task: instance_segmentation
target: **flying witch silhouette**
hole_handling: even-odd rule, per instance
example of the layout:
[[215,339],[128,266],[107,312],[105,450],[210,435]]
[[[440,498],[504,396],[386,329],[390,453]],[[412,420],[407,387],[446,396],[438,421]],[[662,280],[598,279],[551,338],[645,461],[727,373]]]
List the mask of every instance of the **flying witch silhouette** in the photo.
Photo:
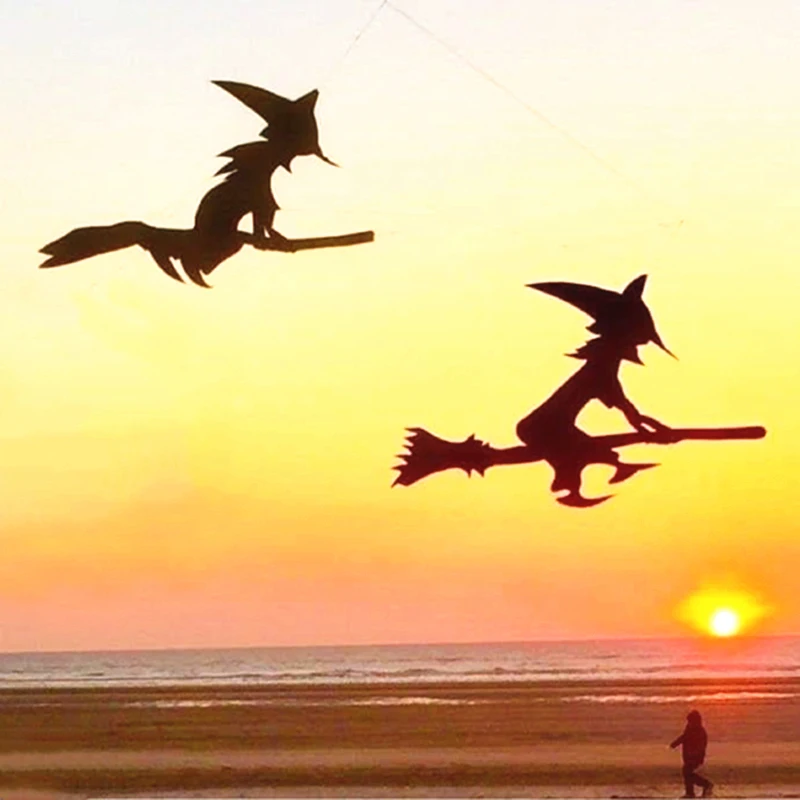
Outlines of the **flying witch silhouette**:
[[[618,377],[623,360],[641,364],[637,347],[652,342],[672,355],[661,339],[642,296],[647,276],[641,275],[619,292],[582,284],[562,282],[533,283],[529,287],[566,301],[592,317],[594,321],[587,329],[596,336],[570,356],[585,362],[553,395],[517,423],[516,432],[523,446],[498,449],[472,436],[458,443],[443,440],[421,428],[410,428],[406,443],[406,452],[399,455],[402,463],[393,468],[399,473],[393,485],[410,485],[431,474],[453,468],[483,475],[490,466],[547,461],[555,473],[551,486],[558,502],[573,507],[595,506],[613,495],[590,498],[581,494],[582,470],[590,464],[606,464],[615,468],[610,484],[622,482],[642,470],[658,465],[654,463],[623,463],[615,449],[621,446],[644,443],[670,444],[689,439],[761,439],[766,433],[764,427],[675,429],[641,413],[627,397]],[[608,407],[622,412],[634,432],[592,437],[577,427],[576,420],[583,408],[592,400],[598,400]]]
[[[171,229],[155,227],[139,221],[126,221],[114,225],[77,228],[43,247],[40,251],[50,257],[39,266],[46,268],[64,265],[97,255],[136,245],[147,250],[164,273],[179,281],[183,280],[172,260],[180,262],[186,275],[196,284],[207,287],[204,277],[248,243],[259,249],[288,251],[362,243],[373,240],[374,233],[367,231],[347,235],[289,240],[276,231],[273,224],[278,205],[271,187],[272,176],[281,166],[290,172],[293,158],[304,155],[314,155],[332,165],[337,166],[323,154],[318,139],[318,131],[314,110],[319,93],[314,90],[293,101],[258,87],[230,81],[212,81],[256,112],[268,124],[260,133],[263,139],[235,146],[219,155],[230,160],[215,174],[224,178],[203,196],[197,208],[192,229]],[[248,215],[252,215],[253,227],[252,235],[239,230],[240,221]]]

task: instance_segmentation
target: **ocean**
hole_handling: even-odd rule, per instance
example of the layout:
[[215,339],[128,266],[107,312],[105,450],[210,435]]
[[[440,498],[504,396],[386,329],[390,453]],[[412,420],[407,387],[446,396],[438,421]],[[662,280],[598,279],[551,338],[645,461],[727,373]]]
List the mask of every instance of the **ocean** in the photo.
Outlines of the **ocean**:
[[[298,647],[229,649],[0,654],[0,688],[138,687],[271,686],[403,684],[421,685],[444,682],[471,683],[666,681],[685,679],[800,679],[800,637],[738,638],[730,639],[669,639],[463,644]],[[648,695],[649,702],[672,702],[677,695]],[[599,693],[597,702],[613,702]],[[629,694],[630,703],[643,696]]]

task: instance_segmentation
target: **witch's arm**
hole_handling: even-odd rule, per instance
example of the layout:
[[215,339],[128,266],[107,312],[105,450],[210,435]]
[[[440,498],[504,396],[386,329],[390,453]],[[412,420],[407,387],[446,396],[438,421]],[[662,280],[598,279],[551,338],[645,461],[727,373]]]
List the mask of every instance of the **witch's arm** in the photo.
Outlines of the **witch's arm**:
[[274,244],[282,245],[287,238],[274,229],[273,225],[278,206],[269,186],[268,192],[256,202],[252,210],[254,246],[265,246],[268,239],[272,239]]
[[635,430],[645,433],[655,433],[666,432],[672,429],[669,426],[652,417],[643,414],[635,407],[631,401],[625,398],[624,403],[618,406],[625,416],[628,421]]
[[672,430],[669,426],[652,417],[642,414],[625,394],[620,383],[616,381],[614,387],[605,401],[608,406],[617,408],[622,412],[631,426],[637,431],[644,433],[665,434]]

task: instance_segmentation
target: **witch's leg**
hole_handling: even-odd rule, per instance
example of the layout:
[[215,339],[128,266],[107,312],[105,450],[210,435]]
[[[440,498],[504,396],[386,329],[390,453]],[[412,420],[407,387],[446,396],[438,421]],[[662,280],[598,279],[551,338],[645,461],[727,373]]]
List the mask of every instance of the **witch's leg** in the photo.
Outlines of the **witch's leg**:
[[235,231],[206,231],[201,229],[195,231],[180,256],[181,263],[187,276],[197,285],[208,287],[203,276],[210,274],[214,269],[241,249],[243,242]]
[[612,496],[608,495],[594,498],[584,497],[581,493],[581,475],[584,464],[554,464],[555,476],[550,489],[555,493],[566,491],[566,494],[556,498],[560,504],[575,507],[590,507],[603,502]]
[[604,447],[602,448],[595,448],[595,452],[592,454],[591,463],[606,464],[616,467],[616,471],[609,481],[610,484],[620,483],[628,479],[638,472],[647,469],[658,466],[658,463],[647,463],[633,464],[621,462],[619,454],[615,451]]
[[550,488],[555,493],[567,491],[567,494],[556,499],[560,504],[576,507],[586,507],[596,505],[608,499],[610,495],[597,498],[586,498],[581,493],[582,470],[588,465],[596,461],[598,457],[617,457],[615,452],[606,448],[598,449],[592,438],[574,426],[562,430],[557,438],[550,435],[547,460],[553,467],[556,474]]

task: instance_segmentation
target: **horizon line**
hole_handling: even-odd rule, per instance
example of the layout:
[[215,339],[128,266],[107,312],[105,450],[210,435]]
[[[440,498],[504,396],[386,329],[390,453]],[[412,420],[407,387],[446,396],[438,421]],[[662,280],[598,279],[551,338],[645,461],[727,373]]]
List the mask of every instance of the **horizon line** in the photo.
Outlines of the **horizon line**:
[[116,647],[92,649],[22,650],[0,650],[0,656],[89,654],[126,653],[149,653],[219,651],[285,650],[360,649],[415,647],[443,647],[462,646],[466,647],[516,645],[551,645],[601,643],[623,643],[655,641],[685,641],[722,642],[726,643],[770,639],[785,639],[800,638],[800,633],[766,634],[742,634],[731,637],[714,637],[707,634],[695,633],[682,635],[638,636],[607,636],[553,639],[487,640],[459,640],[430,642],[414,641],[358,643],[294,644],[264,644],[221,646],[134,647]]

